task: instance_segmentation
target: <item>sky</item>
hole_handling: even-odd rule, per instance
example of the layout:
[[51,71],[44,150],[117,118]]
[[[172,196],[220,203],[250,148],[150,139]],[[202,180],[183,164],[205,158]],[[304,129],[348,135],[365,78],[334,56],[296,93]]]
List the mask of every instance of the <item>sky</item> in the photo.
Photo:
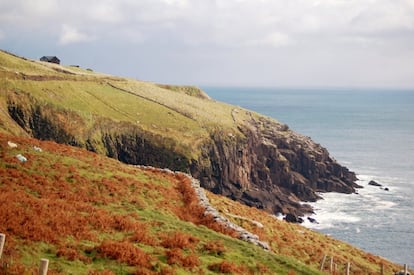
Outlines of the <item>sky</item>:
[[37,59],[44,55],[57,55],[65,65],[78,65],[96,71],[162,83],[207,86],[324,87],[414,88],[414,0],[69,0],[0,0],[0,48],[28,58]]

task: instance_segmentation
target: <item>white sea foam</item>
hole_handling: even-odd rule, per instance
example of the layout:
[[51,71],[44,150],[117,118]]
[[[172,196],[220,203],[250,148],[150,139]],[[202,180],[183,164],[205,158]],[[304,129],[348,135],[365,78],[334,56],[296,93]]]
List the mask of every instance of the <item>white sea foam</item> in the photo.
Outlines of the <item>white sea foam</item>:
[[[373,179],[382,182],[386,182],[386,179],[367,175],[358,175],[359,179],[358,184],[362,185],[364,188],[358,190],[357,194],[324,193],[320,194],[323,198],[323,199],[311,204],[313,206],[315,213],[309,217],[316,220],[318,223],[313,223],[306,218],[303,224],[305,226],[312,229],[321,230],[333,228],[346,228],[351,224],[359,223],[366,219],[368,215],[376,215],[380,212],[383,216],[398,204],[395,201],[395,192],[385,190],[375,186],[369,186],[368,182]],[[356,232],[359,233],[361,229],[357,228]],[[392,189],[395,190],[394,186]]]

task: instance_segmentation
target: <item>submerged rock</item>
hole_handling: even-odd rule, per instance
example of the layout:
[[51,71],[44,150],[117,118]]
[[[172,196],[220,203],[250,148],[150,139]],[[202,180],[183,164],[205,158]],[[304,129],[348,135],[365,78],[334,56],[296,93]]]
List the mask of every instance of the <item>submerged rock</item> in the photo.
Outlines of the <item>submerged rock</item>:
[[307,217],[308,221],[309,221],[314,224],[319,224],[319,223],[316,219],[309,217]]
[[368,185],[381,187],[382,185],[377,182],[373,180],[371,180],[368,184]]

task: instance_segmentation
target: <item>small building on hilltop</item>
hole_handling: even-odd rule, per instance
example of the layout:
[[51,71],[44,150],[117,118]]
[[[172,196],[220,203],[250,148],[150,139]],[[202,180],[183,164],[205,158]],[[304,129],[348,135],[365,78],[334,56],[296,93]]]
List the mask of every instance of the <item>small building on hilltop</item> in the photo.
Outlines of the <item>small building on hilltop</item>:
[[51,63],[60,64],[60,61],[58,57],[54,56],[44,56],[40,58],[40,61],[47,62]]

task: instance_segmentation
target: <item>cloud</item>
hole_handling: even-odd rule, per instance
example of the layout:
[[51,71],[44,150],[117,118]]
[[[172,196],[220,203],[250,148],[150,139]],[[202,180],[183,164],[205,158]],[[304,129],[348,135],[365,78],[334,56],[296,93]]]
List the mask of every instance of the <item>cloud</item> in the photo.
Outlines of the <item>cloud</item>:
[[404,30],[414,30],[414,7],[404,4],[404,1],[399,0],[389,1],[384,1],[379,5],[374,3],[366,5],[353,19],[351,23],[351,28],[358,32],[375,33],[392,32]]
[[280,32],[272,32],[267,35],[261,39],[255,40],[247,41],[246,45],[251,47],[252,46],[262,46],[275,47],[279,47],[286,46],[292,44],[292,42],[288,35],[285,34]]
[[62,26],[62,30],[59,41],[59,44],[64,45],[70,44],[90,41],[94,39],[95,38],[84,33],[79,32],[77,29],[71,26],[65,24]]
[[[286,79],[304,79],[313,73],[314,68],[320,68],[321,82],[325,73],[333,74],[338,71],[338,82],[346,75],[353,75],[353,68],[363,61],[354,56],[370,56],[379,62],[390,56],[399,60],[402,75],[412,74],[414,43],[414,0],[197,0],[54,0],[1,0],[0,19],[2,42],[10,48],[33,44],[43,47],[55,47],[63,52],[72,50],[73,57],[79,54],[72,45],[82,44],[82,54],[93,53],[95,57],[91,62],[104,62],[97,55],[114,51],[125,55],[133,63],[132,56],[142,63],[140,75],[168,77],[174,69],[174,76],[181,74],[183,78],[192,75],[201,67],[208,71],[214,66],[218,76],[227,75],[222,72],[226,67],[229,74],[234,72],[235,81],[249,78],[236,75],[243,70],[245,76],[256,78],[254,68],[262,67],[261,78],[268,72],[270,81],[274,81],[276,71],[280,75],[286,75]],[[132,75],[137,66],[132,64],[130,70]],[[58,42],[55,46],[48,43],[53,39]],[[370,71],[367,65],[363,64],[366,72]],[[40,38],[49,37],[48,42]],[[127,67],[122,65],[125,74]]]
[[4,39],[5,37],[5,36],[2,30],[0,30],[0,40]]

